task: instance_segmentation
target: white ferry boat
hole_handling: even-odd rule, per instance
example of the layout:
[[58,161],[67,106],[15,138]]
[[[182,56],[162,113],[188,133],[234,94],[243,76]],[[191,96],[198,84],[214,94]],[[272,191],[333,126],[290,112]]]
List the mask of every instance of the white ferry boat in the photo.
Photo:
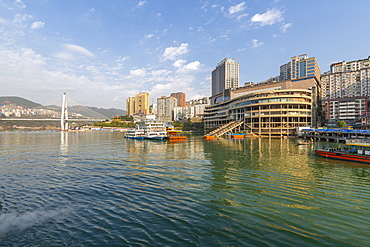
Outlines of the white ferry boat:
[[146,139],[150,139],[161,140],[167,138],[167,133],[166,126],[162,121],[156,120],[151,120],[147,119],[147,120],[138,123],[138,127],[137,128],[144,131],[144,135]]
[[137,128],[133,129],[128,129],[125,134],[125,138],[134,139],[144,139],[145,137],[145,135],[144,130]]

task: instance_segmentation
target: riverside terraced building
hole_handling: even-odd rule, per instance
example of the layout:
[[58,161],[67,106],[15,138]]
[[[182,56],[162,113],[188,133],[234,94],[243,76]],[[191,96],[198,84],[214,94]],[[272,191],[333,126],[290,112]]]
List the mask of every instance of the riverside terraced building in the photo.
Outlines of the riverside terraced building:
[[206,133],[221,126],[225,125],[231,122],[239,122],[241,123],[236,131],[246,131],[261,136],[277,137],[295,135],[298,127],[306,127],[312,125],[313,95],[313,90],[291,89],[281,90],[265,91],[257,93],[251,93],[208,107],[205,111],[204,115],[205,129]]
[[[232,87],[226,87],[221,90],[213,82],[212,87],[212,95],[210,98],[210,106],[205,109],[203,117],[204,119],[204,128],[206,135],[210,135],[219,136],[229,132],[247,131],[256,135],[262,136],[277,137],[295,135],[299,127],[316,126],[316,108],[319,92],[320,94],[320,68],[315,57],[309,58],[305,53],[303,55],[292,57],[290,62],[280,68],[281,72],[280,74],[284,74],[283,80],[278,79],[268,80],[262,83],[255,84],[251,82],[242,87],[237,84]],[[212,72],[212,83],[214,80],[215,74]],[[216,75],[219,79],[219,74],[225,71],[221,71]],[[281,73],[284,68],[286,73]],[[239,78],[238,73],[235,77]]]

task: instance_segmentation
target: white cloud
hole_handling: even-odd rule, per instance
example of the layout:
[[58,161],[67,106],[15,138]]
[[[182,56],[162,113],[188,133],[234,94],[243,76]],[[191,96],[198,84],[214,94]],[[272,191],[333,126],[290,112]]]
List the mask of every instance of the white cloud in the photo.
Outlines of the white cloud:
[[120,57],[116,60],[114,61],[117,62],[124,62],[126,60],[130,58],[131,57],[126,56],[128,57]]
[[243,18],[248,16],[248,14],[244,14],[237,16],[237,19],[238,21],[242,19]]
[[146,76],[146,72],[145,69],[132,69],[134,70],[130,70],[130,75],[135,76]]
[[185,54],[188,52],[188,45],[187,43],[183,43],[178,47],[169,47],[165,49],[165,51],[162,56],[163,56],[164,60],[176,60],[178,56]]
[[0,17],[0,25],[7,25],[8,23],[9,22],[4,19]]
[[146,4],[148,2],[145,0],[141,1],[140,0],[137,6],[142,6]]
[[65,44],[64,46],[69,52],[76,53],[81,55],[90,57],[94,57],[94,54],[87,50],[86,48],[79,46],[71,44]]
[[155,35],[153,34],[149,34],[144,37],[148,38],[151,38]]
[[258,41],[258,39],[253,39],[252,42],[252,46],[251,44],[252,48],[256,48],[261,46],[265,43],[263,42]]
[[[177,64],[181,67],[174,67],[174,71],[165,69],[159,65],[155,70],[150,64],[145,67],[137,67],[133,68],[124,75],[122,69],[116,70],[117,62],[124,62],[129,57],[118,57],[112,65],[108,64],[94,64],[95,61],[90,61],[79,66],[68,66],[62,61],[62,66],[57,69],[54,67],[58,61],[54,61],[49,65],[47,59],[36,53],[31,49],[26,49],[14,51],[10,49],[3,48],[0,43],[0,72],[3,82],[1,91],[5,95],[12,95],[16,93],[20,96],[30,99],[42,104],[47,104],[59,97],[61,98],[62,92],[66,92],[68,99],[76,99],[79,104],[103,107],[111,107],[124,108],[125,100],[127,97],[132,96],[141,91],[146,91],[151,93],[151,98],[155,99],[163,95],[168,95],[172,92],[183,91],[189,96],[200,94],[205,94],[209,92],[209,85],[206,89],[201,85],[202,81],[197,79],[194,74],[201,69],[201,64],[197,61],[188,63],[184,60],[178,60],[173,64]],[[55,55],[67,59],[74,59],[75,51],[81,51],[75,46],[65,46],[63,51]],[[176,73],[180,68],[183,73]],[[119,101],[112,101],[115,97]]]
[[192,62],[184,66],[185,69],[188,70],[199,70],[199,69],[201,65],[202,64],[198,61],[193,61],[195,62]]
[[193,61],[195,62],[190,62],[190,63],[183,66],[178,69],[177,73],[186,73],[191,71],[193,72],[199,70],[201,66],[201,63],[198,61]]
[[16,14],[13,19],[13,22],[16,24],[22,24],[22,23],[27,21],[33,18],[32,15],[28,15],[26,14],[22,15],[20,14]]
[[289,27],[290,28],[292,25],[292,23],[288,23],[284,24],[281,28],[282,32],[285,33]]
[[181,60],[176,60],[173,64],[173,66],[178,68],[182,66],[186,63],[186,60],[180,59]]
[[241,3],[230,7],[228,11],[229,11],[229,14],[234,14],[238,12],[243,11],[245,8],[245,2],[243,2]]
[[165,76],[170,74],[172,72],[164,69],[160,69],[162,70],[153,70],[151,73],[151,75],[156,76]]
[[61,53],[56,53],[54,56],[54,57],[59,58],[65,60],[74,60],[74,58],[73,54],[66,52],[59,52]]
[[44,27],[45,23],[40,21],[35,21],[37,22],[33,22],[31,26],[31,29],[39,29]]
[[23,2],[22,0],[16,0],[15,3],[16,6],[20,8],[26,8],[26,6]]
[[255,15],[251,18],[251,22],[261,23],[260,24],[260,26],[271,25],[272,25],[283,20],[283,12],[279,11],[281,10],[273,9],[269,9],[271,10],[267,10],[265,13],[261,14],[257,14]]
[[64,44],[63,46],[65,50],[58,53],[53,56],[55,57],[66,60],[73,60],[75,59],[75,55],[80,55],[90,57],[95,57],[95,55],[83,47],[71,44]]

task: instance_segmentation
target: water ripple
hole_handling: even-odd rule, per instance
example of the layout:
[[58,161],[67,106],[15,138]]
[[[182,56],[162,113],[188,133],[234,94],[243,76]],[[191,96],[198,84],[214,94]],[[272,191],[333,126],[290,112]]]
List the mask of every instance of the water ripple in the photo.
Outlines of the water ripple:
[[368,220],[370,212],[370,199],[368,195],[370,173],[369,168],[352,167],[337,163],[318,162],[308,149],[297,149],[292,140],[245,140],[237,142],[225,139],[207,142],[200,137],[189,137],[188,142],[172,144],[165,142],[138,141],[124,139],[120,133],[63,133],[13,134],[1,136],[0,157],[0,171],[3,177],[0,189],[0,241],[5,246],[33,245],[48,246],[128,246],[132,245],[145,246],[285,246],[319,246],[328,245],[359,246],[370,245]]

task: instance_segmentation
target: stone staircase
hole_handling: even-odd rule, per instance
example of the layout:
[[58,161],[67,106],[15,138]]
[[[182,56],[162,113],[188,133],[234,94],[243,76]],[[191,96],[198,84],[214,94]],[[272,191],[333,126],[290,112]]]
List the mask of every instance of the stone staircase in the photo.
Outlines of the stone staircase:
[[237,127],[243,124],[243,122],[242,121],[238,122],[236,121],[232,121],[206,134],[205,136],[213,136],[218,137],[228,132],[230,132]]

